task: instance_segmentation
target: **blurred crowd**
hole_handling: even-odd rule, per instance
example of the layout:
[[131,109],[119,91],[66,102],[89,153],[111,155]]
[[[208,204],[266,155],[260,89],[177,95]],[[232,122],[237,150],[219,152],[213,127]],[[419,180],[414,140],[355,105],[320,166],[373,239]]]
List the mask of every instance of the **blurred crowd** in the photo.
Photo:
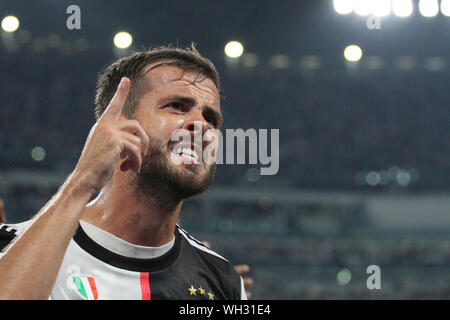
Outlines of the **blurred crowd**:
[[[252,278],[256,280],[251,290],[253,297],[263,299],[450,299],[450,287],[446,276],[450,270],[450,240],[445,238],[435,239],[418,239],[413,236],[405,237],[361,237],[357,239],[350,237],[272,237],[265,235],[254,235],[218,234],[214,235],[207,233],[199,236],[207,236],[218,252],[225,254],[233,261],[244,261],[250,265]],[[366,268],[371,265],[378,265],[381,271],[381,290],[369,290],[366,283],[369,275]],[[345,282],[338,278],[343,269],[350,274],[350,278]]]
[[435,73],[420,71],[408,71],[382,70],[375,72],[362,71],[358,74],[349,74],[345,69],[338,71],[319,71],[312,75],[305,75],[295,70],[281,70],[241,74],[226,82],[229,96],[223,105],[229,120],[234,126],[270,128],[280,128],[280,177],[288,176],[295,186],[303,188],[358,188],[354,178],[358,172],[387,170],[392,166],[416,168],[420,173],[420,180],[409,186],[418,189],[448,188],[450,162],[450,132],[449,127],[450,111],[448,107],[449,95],[446,87],[450,77],[447,72]]

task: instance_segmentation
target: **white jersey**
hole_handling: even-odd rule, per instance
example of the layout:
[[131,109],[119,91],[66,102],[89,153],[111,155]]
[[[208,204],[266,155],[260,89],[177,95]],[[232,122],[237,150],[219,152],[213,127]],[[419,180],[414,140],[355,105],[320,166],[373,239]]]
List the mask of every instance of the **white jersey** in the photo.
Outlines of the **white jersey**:
[[[242,278],[236,273],[233,267],[226,259],[209,249],[193,238],[184,230],[177,225],[173,240],[162,247],[149,247],[133,245],[81,220],[80,224],[67,249],[49,299],[87,299],[91,300],[108,299],[120,300],[125,299],[141,300],[160,299],[203,299],[212,300],[235,299],[246,299]],[[26,228],[30,221],[14,225],[0,224],[0,257],[8,247]]]

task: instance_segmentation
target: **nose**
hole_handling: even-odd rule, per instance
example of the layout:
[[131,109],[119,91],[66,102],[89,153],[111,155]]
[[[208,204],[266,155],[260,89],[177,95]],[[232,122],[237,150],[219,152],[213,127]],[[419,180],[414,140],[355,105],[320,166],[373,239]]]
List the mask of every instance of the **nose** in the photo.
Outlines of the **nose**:
[[204,119],[203,115],[200,110],[196,111],[192,110],[192,114],[189,117],[185,122],[184,124],[184,128],[193,134],[201,134],[201,135],[207,130],[210,128],[210,124]]

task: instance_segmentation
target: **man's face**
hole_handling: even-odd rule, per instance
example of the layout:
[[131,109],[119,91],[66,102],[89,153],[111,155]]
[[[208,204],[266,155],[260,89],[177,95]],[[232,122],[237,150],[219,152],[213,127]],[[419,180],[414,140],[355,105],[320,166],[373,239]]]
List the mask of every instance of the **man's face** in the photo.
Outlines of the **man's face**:
[[[192,72],[184,72],[177,66],[160,66],[144,74],[151,87],[150,91],[141,97],[136,114],[136,118],[147,133],[150,140],[149,149],[141,167],[141,171],[138,175],[138,181],[141,188],[152,187],[167,189],[161,191],[174,193],[178,197],[182,199],[203,192],[212,180],[215,170],[215,162],[207,161],[202,157],[202,161],[197,161],[195,155],[203,150],[211,144],[217,143],[217,136],[213,132],[221,126],[222,122],[218,89],[210,79]],[[182,131],[189,134],[191,143],[187,144],[185,138],[174,141],[173,134]],[[206,131],[209,137],[208,142],[201,139]],[[145,71],[150,69],[154,64],[147,66]],[[194,140],[194,134],[201,138]],[[215,150],[209,154],[215,155]]]

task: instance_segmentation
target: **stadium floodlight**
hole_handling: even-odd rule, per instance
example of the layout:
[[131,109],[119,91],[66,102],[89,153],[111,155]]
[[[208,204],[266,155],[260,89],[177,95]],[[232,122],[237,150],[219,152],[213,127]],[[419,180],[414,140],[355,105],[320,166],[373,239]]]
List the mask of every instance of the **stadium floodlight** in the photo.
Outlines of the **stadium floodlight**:
[[412,0],[393,0],[392,5],[392,10],[396,16],[401,17],[407,17],[411,15],[413,11],[413,4]]
[[419,10],[421,14],[425,17],[434,17],[438,14],[439,8],[438,0],[419,0]]
[[362,51],[360,47],[356,45],[350,45],[346,47],[344,51],[344,55],[345,59],[351,62],[356,62],[360,60],[362,56]]
[[16,31],[19,27],[20,24],[18,18],[14,16],[7,16],[2,20],[1,25],[2,29],[6,32],[12,32]]
[[372,3],[372,13],[377,16],[382,17],[388,16],[390,14],[391,10],[391,0],[379,0]]
[[127,48],[131,45],[133,40],[131,35],[127,32],[120,32],[116,34],[114,38],[114,45],[118,48],[123,49]]
[[450,0],[441,0],[441,13],[445,16],[449,17],[450,15]]
[[352,12],[353,10],[353,0],[333,0],[333,6],[335,11],[339,14],[348,14]]
[[244,48],[242,44],[240,42],[236,41],[232,41],[227,43],[224,49],[225,54],[229,57],[232,58],[236,58],[240,57],[243,53],[244,52]]
[[363,16],[367,16],[373,13],[373,9],[374,3],[377,1],[369,0],[355,0],[354,3],[354,10],[357,15]]

